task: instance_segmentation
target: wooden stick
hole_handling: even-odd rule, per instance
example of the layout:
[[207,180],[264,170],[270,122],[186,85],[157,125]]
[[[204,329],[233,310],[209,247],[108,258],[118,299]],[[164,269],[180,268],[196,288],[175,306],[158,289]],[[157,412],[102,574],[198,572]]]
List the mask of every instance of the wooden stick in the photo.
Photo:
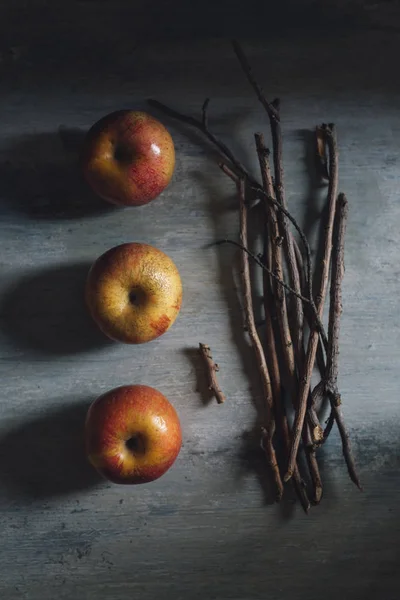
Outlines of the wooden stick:
[[[263,269],[263,284],[264,306],[266,337],[266,356],[270,372],[275,406],[281,402],[281,381],[278,358],[278,350],[276,346],[272,319],[271,314],[274,296],[271,278],[267,272]],[[265,204],[264,243],[264,260],[269,270],[272,270],[283,279],[283,273],[281,264],[276,268],[276,247],[275,240],[278,233],[276,216],[274,207],[266,203]],[[273,193],[272,180],[271,183],[271,188],[267,186],[270,178],[268,158],[262,154],[265,148],[263,145],[263,151],[259,155],[260,166],[264,189],[269,193]],[[278,254],[281,254],[279,246],[278,247]],[[256,133],[256,146],[258,138]],[[260,135],[260,144],[262,139]]]
[[225,402],[226,398],[221,389],[219,385],[218,380],[216,374],[219,370],[219,366],[213,360],[210,347],[207,345],[199,342],[199,350],[204,359],[208,371],[209,385],[209,390],[213,392],[218,403],[221,404]]
[[[269,294],[266,290],[269,286],[264,283],[264,294],[266,321],[270,309],[272,297],[274,297],[276,306],[276,314],[281,338],[279,346],[281,350],[286,373],[285,380],[291,395],[294,407],[296,407],[295,401],[296,377],[293,347],[287,312],[286,299],[283,286],[278,283],[283,281],[282,255],[278,220],[275,207],[270,203],[266,201],[266,215],[269,225],[270,235],[265,238],[270,242],[268,247],[271,254],[271,264],[264,268],[264,276],[272,270],[278,284],[274,287],[275,295]],[[314,503],[319,503],[322,496],[322,483],[316,455],[313,448],[308,447],[311,443],[311,432],[308,426],[303,432],[304,445],[306,446],[307,462],[309,468],[314,491]],[[266,195],[274,198],[274,189],[269,162],[269,152],[265,146],[262,134],[256,133],[255,138],[263,185]],[[278,410],[278,415],[288,454],[290,450],[290,432],[285,412],[280,411],[280,392],[277,403],[276,399],[274,405]],[[316,412],[312,410],[312,419],[315,424],[312,430],[313,435],[323,438],[323,431]],[[271,321],[270,328],[267,323],[267,347],[271,349],[273,334]],[[303,344],[296,351],[298,361],[303,360],[304,353]],[[300,479],[300,475],[296,466],[296,490],[302,489],[297,484]],[[227,170],[221,167],[230,177],[234,178]],[[296,271],[299,276],[299,271],[296,264]]]
[[[295,366],[292,340],[287,311],[286,299],[283,287],[279,284],[274,286],[274,295],[276,307],[276,312],[281,338],[281,347],[286,373],[286,381],[291,380],[290,390],[292,391],[293,385],[293,379],[295,372]],[[271,233],[271,269],[279,280],[284,281],[282,258],[282,252],[279,227],[276,211],[272,205],[266,202],[266,211]],[[262,134],[256,133],[255,137],[257,152],[262,176],[263,186],[268,196],[274,197],[274,190],[270,168],[269,159],[269,152],[265,146]],[[266,276],[267,271],[263,270]]]
[[[249,259],[246,252],[241,252],[241,273],[243,289],[245,324],[247,330],[255,353],[263,388],[266,412],[266,423],[264,440],[264,446],[268,462],[272,471],[277,491],[277,499],[280,500],[283,494],[283,484],[281,479],[275,451],[273,444],[273,437],[275,429],[275,423],[273,411],[273,400],[270,377],[261,342],[256,329],[253,306],[250,274]],[[238,186],[239,198],[240,238],[240,242],[243,247],[247,248],[248,242],[247,208],[245,198],[245,180],[241,179]]]
[[[306,253],[306,263],[307,267],[306,276],[306,281],[308,285],[308,297],[306,302],[310,304],[310,313],[305,312],[310,328],[314,319],[319,331],[323,346],[327,351],[328,345],[328,339],[322,321],[319,319],[317,309],[313,299],[312,286],[312,273],[311,250],[307,240],[303,232],[294,217],[283,207],[277,202],[275,198],[269,195],[263,190],[254,188],[265,200],[279,211],[283,212],[288,218],[298,232],[303,243]],[[238,176],[224,163],[220,162],[218,167],[226,174],[237,184],[239,180]],[[325,361],[321,344],[319,344],[317,354],[318,364],[322,376],[325,371]],[[294,238],[293,239],[295,253],[299,271],[304,270],[304,266],[300,250]],[[286,288],[290,292],[295,293],[293,290]],[[304,303],[304,292],[301,297]]]
[[[269,119],[272,138],[276,198],[280,205],[287,209],[284,184],[284,173],[282,155],[282,135],[280,121],[280,102],[278,98],[271,103],[267,101],[262,89],[257,82],[247,59],[239,43],[234,40],[233,47],[244,72],[249,82],[253,88],[259,100],[266,111]],[[285,214],[279,212],[278,217],[286,253],[289,275],[289,279],[294,290],[299,294],[301,289],[299,273],[296,264],[296,258],[293,243],[293,238],[289,229],[288,221]],[[294,325],[292,329],[292,336],[295,349],[299,352],[302,345],[303,337],[303,304],[297,296],[294,300]]]
[[[266,200],[277,207],[292,223],[298,232],[306,250],[307,263],[307,278],[309,287],[312,291],[312,278],[311,253],[307,239],[295,219],[287,209],[279,204],[276,199],[266,195],[262,187],[249,173],[242,163],[235,157],[227,145],[214,134],[211,131],[208,126],[207,112],[209,99],[203,104],[202,117],[201,121],[177,111],[153,99],[148,99],[148,104],[153,107],[163,112],[167,115],[191,126],[202,132],[219,150],[222,155],[227,159],[236,170],[236,174],[226,163],[219,163],[220,168],[236,182],[240,176],[246,178],[252,188],[257,194],[265,196]],[[327,339],[321,322],[319,321],[316,309],[312,298],[312,294],[309,294],[312,305],[313,312],[325,347],[327,347]]]
[[[306,455],[310,473],[313,485],[314,494],[313,501],[314,504],[319,504],[322,498],[323,492],[323,487],[316,455],[314,448],[306,448]],[[308,436],[310,435],[309,429],[305,435]],[[293,477],[296,475],[294,470]],[[295,465],[295,470],[297,468]]]
[[[333,126],[326,126],[325,131],[327,144],[329,152],[329,167],[328,208],[328,220],[325,231],[323,258],[321,268],[321,280],[316,303],[319,318],[322,319],[325,298],[326,294],[331,256],[333,227],[336,208],[338,179],[338,155],[335,131]],[[303,371],[300,380],[300,386],[297,406],[293,430],[293,435],[287,472],[284,478],[287,482],[292,476],[297,455],[307,407],[307,402],[318,343],[318,331],[316,327],[313,327],[310,333],[305,361]]]
[[[282,392],[277,349],[280,348],[288,373],[291,368],[294,376],[294,361],[285,296],[278,293],[267,271],[263,269],[263,283],[266,329],[266,355],[271,377],[275,411],[287,454],[290,448],[290,430],[286,413],[283,406]],[[280,241],[279,228],[275,207],[266,201],[265,206],[266,219],[264,237],[264,260],[268,269],[283,279],[282,256]],[[265,146],[262,134],[256,133],[255,138],[257,151],[264,190],[268,195],[273,196],[274,191],[269,161],[269,151]],[[294,476],[295,489],[304,510],[308,512],[310,505],[305,487],[303,484],[298,466],[296,464]],[[282,338],[288,340],[289,344],[281,343],[276,345],[274,330],[271,315],[271,310],[276,316]]]
[[305,303],[309,303],[309,299],[301,294],[297,294],[297,292],[282,280],[271,270],[254,254],[246,247],[240,242],[228,239],[223,239],[215,242],[215,245],[231,244],[239,248],[245,252],[249,256],[276,281],[279,285],[285,289],[293,295],[297,297]]
[[341,397],[337,387],[338,373],[340,318],[342,311],[342,282],[344,274],[344,243],[348,211],[348,203],[344,194],[339,194],[335,224],[332,257],[332,271],[330,295],[330,309],[328,334],[329,344],[327,357],[326,378],[326,390],[329,396],[333,416],[337,424],[341,438],[343,451],[350,478],[356,484],[358,488],[362,490],[352,454],[349,437],[340,408],[341,402]]

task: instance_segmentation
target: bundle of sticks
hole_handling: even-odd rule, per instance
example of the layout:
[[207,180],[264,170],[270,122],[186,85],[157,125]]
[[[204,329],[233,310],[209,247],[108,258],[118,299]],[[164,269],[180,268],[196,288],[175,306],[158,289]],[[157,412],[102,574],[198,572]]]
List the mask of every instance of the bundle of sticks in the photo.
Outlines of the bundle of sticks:
[[[321,177],[327,181],[327,220],[323,227],[324,234],[322,259],[314,271],[309,243],[303,231],[288,209],[285,192],[282,152],[282,136],[279,98],[269,103],[255,77],[239,42],[233,42],[233,48],[245,74],[267,114],[271,133],[273,173],[271,167],[271,154],[261,133],[255,133],[255,143],[261,174],[261,182],[257,181],[223,141],[210,130],[208,119],[209,99],[204,102],[200,120],[174,110],[155,100],[149,100],[150,105],[202,132],[219,151],[221,157],[220,168],[236,185],[239,209],[239,240],[219,240],[217,244],[230,243],[240,248],[242,290],[245,328],[254,351],[262,383],[265,419],[261,430],[262,444],[273,479],[277,501],[283,497],[285,482],[292,480],[303,508],[307,512],[312,504],[318,504],[322,498],[323,488],[318,462],[318,450],[326,441],[334,424],[338,427],[345,460],[351,480],[361,489],[341,408],[341,397],[338,387],[339,329],[342,309],[341,285],[344,273],[344,244],[348,207],[346,196],[338,191],[338,154],[335,125],[323,124],[316,128],[316,149]],[[265,328],[264,341],[260,337],[254,313],[250,260],[256,262],[263,271],[263,293]],[[263,253],[256,255],[249,249],[248,213],[257,202],[263,211]],[[210,371],[210,386],[215,388],[218,401],[225,400],[217,383],[210,348],[200,345]],[[308,489],[301,472],[299,450],[305,451],[312,490]],[[329,323],[327,332],[322,319],[330,279]],[[330,416],[323,425],[320,421],[321,407],[326,400],[330,405]],[[316,366],[321,378],[312,390],[312,377]],[[295,416],[290,420],[285,398],[289,398]],[[284,449],[284,461],[277,461],[277,446]]]

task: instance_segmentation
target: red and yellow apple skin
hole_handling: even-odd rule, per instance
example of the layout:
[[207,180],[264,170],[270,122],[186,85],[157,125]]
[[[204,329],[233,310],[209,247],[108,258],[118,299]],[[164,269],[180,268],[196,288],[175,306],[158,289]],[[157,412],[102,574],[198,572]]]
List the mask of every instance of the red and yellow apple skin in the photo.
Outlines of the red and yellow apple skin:
[[172,138],[163,124],[145,112],[126,110],[120,110],[105,116],[92,126],[86,137],[82,154],[82,167],[85,178],[93,190],[102,198],[114,204],[122,206],[137,206],[146,204],[157,197],[168,186],[173,174],[175,163],[175,152]]
[[174,463],[181,448],[182,436],[179,418],[174,408],[164,395],[154,388],[143,385],[129,385],[116,388],[97,398],[88,409],[85,428],[86,451],[89,460],[101,475],[112,482],[120,484],[136,484],[152,482],[162,476]]
[[127,243],[112,248],[97,259],[90,269],[86,284],[86,302],[90,313],[101,330],[113,340],[131,344],[138,344],[151,341],[165,333],[172,325],[180,311],[182,299],[182,284],[178,269],[172,260],[160,250],[150,245],[139,243]]

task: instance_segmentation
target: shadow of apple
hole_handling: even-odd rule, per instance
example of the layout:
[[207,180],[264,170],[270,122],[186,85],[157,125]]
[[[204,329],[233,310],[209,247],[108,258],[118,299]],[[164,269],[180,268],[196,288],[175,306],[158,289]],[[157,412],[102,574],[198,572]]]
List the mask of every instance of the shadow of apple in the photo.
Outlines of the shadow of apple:
[[61,407],[52,410],[43,415],[12,427],[0,437],[0,479],[2,483],[3,493],[10,494],[14,499],[17,494],[34,499],[53,497],[72,493],[93,487],[102,480],[86,459],[84,444],[84,423],[90,400],[76,404],[67,404],[65,399]]
[[36,133],[22,136],[10,142],[2,152],[0,162],[0,196],[7,210],[22,213],[33,219],[73,219],[104,214],[117,208],[98,197],[85,182],[79,162],[80,152],[86,132],[78,129],[61,128],[56,132]]
[[113,344],[98,328],[88,313],[84,299],[85,282],[90,266],[87,262],[44,269],[24,276],[5,293],[0,308],[0,327],[9,338],[20,347],[46,355],[50,358],[61,355],[83,352]]

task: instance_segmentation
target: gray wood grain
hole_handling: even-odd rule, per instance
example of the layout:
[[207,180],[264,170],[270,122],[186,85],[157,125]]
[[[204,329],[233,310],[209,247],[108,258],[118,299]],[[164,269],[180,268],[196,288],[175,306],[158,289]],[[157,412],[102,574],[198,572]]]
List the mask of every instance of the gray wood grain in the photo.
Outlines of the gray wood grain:
[[[121,59],[98,66],[92,48],[78,60],[54,40],[44,55],[32,48],[3,67],[0,119],[0,273],[0,374],[1,386],[0,463],[2,538],[0,557],[0,596],[6,600],[88,599],[121,600],[139,595],[143,599],[215,598],[219,600],[350,598],[398,598],[397,555],[400,541],[399,408],[399,186],[400,84],[388,65],[399,49],[399,37],[362,33],[333,40],[287,38],[246,44],[254,67],[271,98],[280,95],[283,101],[284,155],[289,205],[315,240],[316,220],[323,206],[324,190],[316,189],[310,176],[309,132],[320,120],[337,123],[340,154],[340,187],[350,198],[341,336],[340,381],[346,418],[365,490],[360,494],[348,480],[336,430],[322,453],[325,494],[322,504],[306,518],[289,491],[282,506],[272,505],[263,460],[252,435],[260,389],[250,350],[242,332],[240,307],[231,272],[233,248],[209,246],[218,238],[237,236],[237,216],[232,186],[215,165],[213,151],[192,131],[166,120],[176,144],[177,164],[172,184],[156,201],[139,209],[115,210],[93,197],[79,179],[75,155],[83,131],[106,112],[127,106],[144,107],[144,98],[152,96],[194,114],[207,94],[212,97],[210,123],[256,173],[253,132],[268,125],[226,42],[147,45],[135,49],[123,37]],[[103,483],[83,460],[82,429],[86,406],[99,394],[124,383],[143,383],[159,388],[176,406],[183,424],[184,444],[176,465],[159,481],[132,489]],[[107,248],[126,241],[145,241],[167,252],[177,264],[183,280],[184,300],[180,317],[165,337],[135,348],[106,341],[88,318],[81,297],[88,266]],[[199,341],[209,344],[220,367],[219,380],[228,400],[222,407],[207,399],[204,367],[196,349]]]

